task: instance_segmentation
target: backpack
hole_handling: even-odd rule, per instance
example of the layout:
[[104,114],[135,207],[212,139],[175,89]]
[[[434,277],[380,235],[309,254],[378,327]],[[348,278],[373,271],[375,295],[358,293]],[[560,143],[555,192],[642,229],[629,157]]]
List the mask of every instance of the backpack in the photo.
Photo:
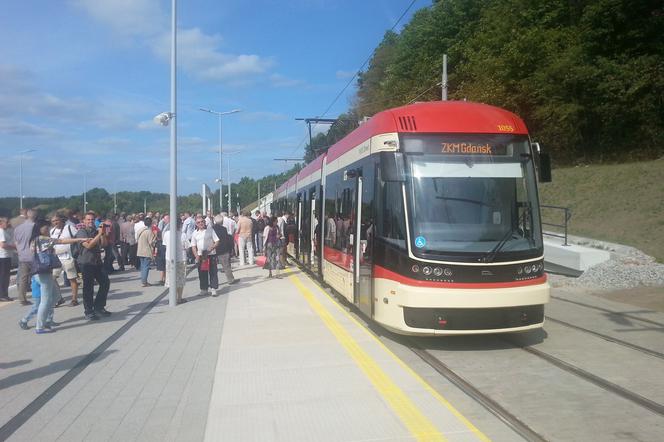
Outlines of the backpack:
[[233,236],[229,235],[227,230],[223,225],[216,224],[212,227],[219,238],[219,244],[216,249],[217,254],[225,254],[229,252],[234,249],[234,245]]
[[[83,246],[78,242],[70,244],[70,253],[72,257],[75,261],[78,260],[79,256],[81,255],[82,249]],[[71,238],[75,238],[76,236],[72,234],[70,225],[67,225],[69,232]]]

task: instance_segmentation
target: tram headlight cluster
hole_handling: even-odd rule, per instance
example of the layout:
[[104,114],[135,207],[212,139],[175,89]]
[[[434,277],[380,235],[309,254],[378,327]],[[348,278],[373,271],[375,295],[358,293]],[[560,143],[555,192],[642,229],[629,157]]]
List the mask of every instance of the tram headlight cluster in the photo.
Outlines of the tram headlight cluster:
[[517,275],[521,276],[523,275],[528,276],[536,274],[539,272],[543,270],[543,264],[544,263],[541,262],[537,263],[531,263],[518,267],[517,271]]
[[443,275],[446,277],[452,277],[453,273],[452,269],[448,268],[434,267],[428,265],[420,268],[420,265],[414,264],[411,268],[413,273],[417,273],[421,272],[423,275],[428,276],[433,275],[437,277],[442,277]]

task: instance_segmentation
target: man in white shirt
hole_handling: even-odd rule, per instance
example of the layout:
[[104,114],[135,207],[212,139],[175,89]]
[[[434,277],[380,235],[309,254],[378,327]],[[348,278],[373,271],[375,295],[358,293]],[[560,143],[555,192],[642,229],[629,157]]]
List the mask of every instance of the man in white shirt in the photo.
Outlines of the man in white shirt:
[[225,211],[220,214],[224,217],[222,225],[225,227],[228,232],[229,235],[234,236],[235,233],[237,229],[237,224]]
[[205,295],[209,294],[208,288],[212,288],[212,296],[217,296],[218,280],[216,248],[219,244],[219,238],[212,228],[208,229],[204,218],[201,216],[196,218],[196,225],[197,229],[193,234],[191,240],[192,251],[194,254],[198,270],[201,295]]
[[[74,258],[71,252],[71,244],[57,244],[53,247],[63,267],[53,270],[53,276],[56,281],[64,269],[66,277],[70,283],[72,295],[70,305],[74,306],[78,305],[77,295],[78,297],[77,269]],[[77,229],[70,224],[65,224],[66,218],[60,215],[54,215],[51,219],[52,228],[50,230],[50,237],[56,239],[67,239],[76,237]],[[60,293],[58,284],[56,284],[57,298],[59,298],[56,305],[60,305],[63,301]]]

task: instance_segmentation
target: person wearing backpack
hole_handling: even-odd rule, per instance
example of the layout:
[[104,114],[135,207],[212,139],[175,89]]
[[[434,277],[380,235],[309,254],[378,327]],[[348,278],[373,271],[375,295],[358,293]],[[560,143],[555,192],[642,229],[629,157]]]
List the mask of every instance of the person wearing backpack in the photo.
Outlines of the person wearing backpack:
[[[69,281],[71,289],[71,297],[70,306],[76,306],[79,304],[77,299],[78,295],[78,288],[76,263],[72,251],[74,245],[66,244],[55,245],[55,252],[63,266],[53,270],[53,275],[57,287],[57,280],[62,272],[65,272],[66,277]],[[54,239],[62,239],[75,238],[77,233],[77,229],[69,224],[65,224],[66,218],[62,215],[54,215],[51,219],[50,237]],[[80,247],[80,245],[75,246]]]
[[240,278],[235,278],[232,271],[230,257],[234,247],[233,237],[228,232],[223,224],[224,218],[222,215],[216,215],[214,219],[213,229],[219,239],[219,243],[216,249],[219,263],[222,265],[222,269],[225,273],[229,285],[238,283]]

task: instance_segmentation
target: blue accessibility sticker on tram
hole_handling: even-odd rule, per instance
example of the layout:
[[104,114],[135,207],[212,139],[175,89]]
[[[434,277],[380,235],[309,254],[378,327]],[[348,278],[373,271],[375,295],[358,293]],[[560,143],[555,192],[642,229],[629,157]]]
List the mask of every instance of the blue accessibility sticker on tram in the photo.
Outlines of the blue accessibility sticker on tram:
[[415,239],[415,243],[416,247],[421,248],[422,248],[426,246],[426,240],[423,236],[419,236]]

